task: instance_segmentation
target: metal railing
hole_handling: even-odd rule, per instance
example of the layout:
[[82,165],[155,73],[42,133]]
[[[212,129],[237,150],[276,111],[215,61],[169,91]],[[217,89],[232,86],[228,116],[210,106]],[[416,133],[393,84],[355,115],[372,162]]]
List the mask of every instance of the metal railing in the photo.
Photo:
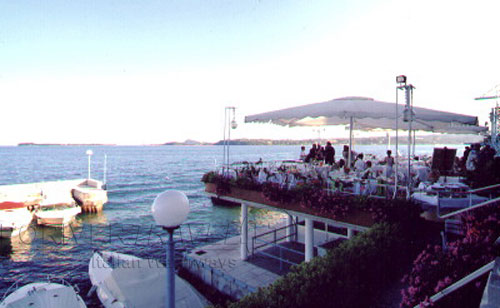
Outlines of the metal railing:
[[[283,250],[303,256],[305,256],[305,253],[295,250],[289,248],[282,245],[278,244],[278,242],[289,238],[293,238],[295,239],[298,234],[298,230],[297,223],[293,223],[279,228],[274,229],[270,231],[256,235],[252,236],[252,256],[256,254],[260,254],[277,260],[280,262],[280,271],[283,267],[283,262],[292,265],[297,265],[298,263],[292,261],[284,258],[282,254]],[[279,256],[274,255],[263,251],[257,251],[258,249],[269,246],[277,248],[279,252]],[[284,230],[286,231],[289,228],[293,228],[294,231],[279,237],[278,238],[277,232]],[[264,237],[269,235],[273,233],[273,239],[270,241],[262,239]],[[259,245],[257,243],[263,243]]]
[[468,207],[455,211],[442,215],[441,214],[441,194],[439,191],[437,195],[438,199],[437,212],[439,218],[444,219],[460,214],[486,206],[500,201],[500,197],[498,197],[482,202],[472,205],[472,194],[497,188],[500,188],[500,184],[495,184],[497,185],[492,185],[484,187],[477,189],[470,190],[462,194],[469,196],[469,203]]
[[[441,291],[430,297],[429,302],[434,303],[471,282],[472,281],[492,270],[496,261],[492,261],[472,273],[468,275],[446,288]],[[425,307],[431,305],[425,301],[414,306],[414,308],[418,308],[423,306]]]

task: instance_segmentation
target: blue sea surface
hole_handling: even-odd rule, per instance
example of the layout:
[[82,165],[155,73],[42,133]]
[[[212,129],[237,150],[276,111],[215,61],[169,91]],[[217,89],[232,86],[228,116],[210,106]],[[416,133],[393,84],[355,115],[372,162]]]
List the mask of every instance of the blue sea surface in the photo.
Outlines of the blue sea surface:
[[[214,169],[222,161],[222,146],[24,146],[20,147],[0,147],[0,185],[87,178],[87,149],[92,149],[94,154],[91,158],[91,177],[103,180],[104,155],[107,154],[107,185],[109,202],[105,204],[103,212],[98,214],[80,214],[73,226],[62,229],[36,226],[34,222],[23,236],[10,239],[0,239],[0,299],[14,282],[20,281],[24,284],[44,280],[48,276],[62,278],[79,287],[83,296],[91,287],[88,275],[88,262],[95,249],[106,249],[147,258],[157,259],[164,263],[165,257],[165,233],[155,225],[151,213],[151,205],[155,197],[165,190],[176,189],[186,193],[190,201],[191,210],[187,221],[176,234],[176,261],[180,260],[184,252],[199,246],[237,235],[240,227],[239,208],[213,206],[204,192],[204,186],[200,179],[204,173]],[[298,159],[300,151],[300,146],[231,146],[231,161],[245,161]],[[251,222],[262,224],[274,223],[283,217],[279,214],[253,208],[250,213]],[[387,146],[356,146],[355,151],[384,155]],[[96,295],[84,299],[89,307],[100,306]],[[417,154],[431,154],[433,146],[417,146]],[[342,150],[336,145],[337,157]],[[461,154],[463,146],[455,146]]]

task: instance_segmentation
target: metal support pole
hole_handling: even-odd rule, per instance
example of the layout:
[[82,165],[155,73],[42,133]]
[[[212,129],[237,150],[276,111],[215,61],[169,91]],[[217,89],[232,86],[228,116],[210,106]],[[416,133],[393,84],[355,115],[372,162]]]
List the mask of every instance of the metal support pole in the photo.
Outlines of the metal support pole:
[[226,156],[226,142],[227,118],[227,108],[225,108],[224,113],[224,123],[223,142],[223,157],[222,170],[223,174],[225,174]]
[[413,130],[413,141],[412,156],[415,157],[416,153],[416,130]]
[[409,117],[408,120],[408,168],[407,191],[407,199],[411,198],[410,197],[411,191],[410,193],[412,180],[411,175],[411,161],[412,133],[413,111],[412,104],[413,94],[413,86],[411,85],[407,85],[406,87],[405,85],[406,95],[406,105]]
[[348,168],[351,168],[351,163],[352,159],[351,155],[352,149],[353,129],[353,118],[351,115],[350,119],[349,140],[349,144],[348,161]]
[[350,239],[353,237],[353,229],[349,228],[347,230],[347,238]]
[[286,233],[287,241],[290,242],[292,241],[293,227],[293,219],[291,215],[287,215],[287,224]]
[[248,250],[247,246],[248,238],[248,206],[246,203],[242,203],[241,206],[241,246],[240,255],[242,260],[247,260],[248,256]]
[[91,159],[91,155],[88,155],[88,177],[86,178],[90,179],[91,177],[90,169]]
[[227,162],[226,163],[229,170],[230,158],[230,149],[231,131],[231,122],[230,124],[231,115],[230,117],[231,109],[234,107],[229,107],[228,112],[229,113],[227,121],[228,121],[227,130],[228,128],[228,134],[226,152],[227,150],[226,158]]
[[166,250],[166,298],[165,307],[170,308],[175,308],[175,272],[174,245],[173,234],[174,228],[166,228],[167,232],[168,232]]
[[103,183],[104,187],[106,185],[107,177],[107,156],[105,153],[104,158],[104,162],[103,179]]
[[305,218],[305,261],[308,262],[313,258],[314,246],[314,237],[313,220],[310,218]]
[[398,177],[399,157],[399,139],[398,132],[399,120],[398,99],[398,92],[400,88],[401,87],[397,87],[396,90],[396,101],[395,126],[396,134],[395,155],[395,166],[394,170],[395,174],[394,193],[394,197],[398,196],[397,195],[398,187]]

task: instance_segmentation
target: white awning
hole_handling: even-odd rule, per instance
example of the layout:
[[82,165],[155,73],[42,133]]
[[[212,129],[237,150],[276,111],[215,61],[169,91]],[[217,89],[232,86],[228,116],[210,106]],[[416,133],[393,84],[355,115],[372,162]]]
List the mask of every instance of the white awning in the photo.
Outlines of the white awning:
[[[398,129],[408,129],[408,123],[403,121],[404,104],[399,104],[396,111],[396,104],[385,102],[363,97],[345,97],[324,102],[283,109],[249,116],[245,117],[245,122],[251,122],[270,123],[287,126],[313,126],[336,125],[349,125],[352,117],[355,128],[363,130],[382,129],[396,129],[396,113],[398,119]],[[487,130],[487,128],[478,126],[478,121],[477,117],[417,107],[413,107],[414,117],[411,129],[444,133],[457,133],[476,134]]]

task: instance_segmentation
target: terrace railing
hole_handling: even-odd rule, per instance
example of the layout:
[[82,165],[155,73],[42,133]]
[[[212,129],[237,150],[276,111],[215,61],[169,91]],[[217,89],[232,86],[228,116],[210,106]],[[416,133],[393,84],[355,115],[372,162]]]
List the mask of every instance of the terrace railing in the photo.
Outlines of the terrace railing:
[[437,209],[438,217],[442,219],[446,219],[454,216],[489,205],[500,201],[500,197],[491,198],[491,193],[490,195],[490,199],[486,201],[478,203],[473,205],[472,195],[476,193],[500,188],[500,184],[488,186],[482,188],[470,190],[462,194],[468,195],[469,203],[468,207],[455,211],[450,212],[442,215],[441,202],[441,194],[442,193],[438,192],[438,202]]
[[[305,256],[305,253],[286,247],[278,242],[286,240],[290,238],[296,240],[298,233],[297,223],[292,224],[288,225],[277,228],[270,231],[259,234],[252,237],[252,256],[258,254],[274,259],[279,261],[280,270],[284,269],[283,268],[283,263],[294,265],[299,264],[296,262],[294,262],[283,257],[283,251],[288,252],[302,256]],[[274,255],[270,253],[263,251],[259,251],[260,249],[272,247],[278,248],[279,256]],[[278,236],[278,232],[289,229],[287,228],[291,228],[294,232],[287,232],[283,237],[282,235]],[[267,238],[271,237],[271,240],[267,239]]]
[[[495,261],[492,261],[472,273],[468,275],[446,288],[432,296],[429,299],[431,303],[435,303],[436,301],[440,300],[451,293],[459,289],[478,278],[483,275],[491,271],[494,267]],[[416,304],[413,308],[417,308],[429,306],[431,304],[423,303]]]

